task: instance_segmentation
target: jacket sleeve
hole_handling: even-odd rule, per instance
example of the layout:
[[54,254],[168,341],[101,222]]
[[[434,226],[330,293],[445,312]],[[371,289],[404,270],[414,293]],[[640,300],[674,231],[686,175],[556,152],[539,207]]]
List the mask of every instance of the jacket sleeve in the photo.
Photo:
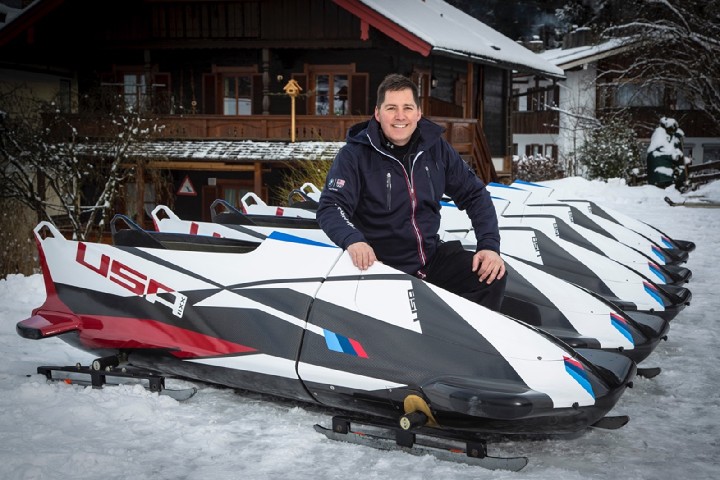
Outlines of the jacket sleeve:
[[460,210],[465,210],[470,218],[477,239],[477,251],[484,250],[491,250],[500,253],[500,237],[496,212],[490,194],[481,180],[469,166],[448,143],[441,139],[441,148],[443,152],[443,160],[446,164],[446,194],[451,197]]
[[346,145],[338,153],[328,173],[323,190],[320,197],[319,204],[316,216],[320,227],[336,245],[344,249],[355,242],[367,242],[364,236],[351,221],[355,211],[362,186],[357,163],[350,149]]

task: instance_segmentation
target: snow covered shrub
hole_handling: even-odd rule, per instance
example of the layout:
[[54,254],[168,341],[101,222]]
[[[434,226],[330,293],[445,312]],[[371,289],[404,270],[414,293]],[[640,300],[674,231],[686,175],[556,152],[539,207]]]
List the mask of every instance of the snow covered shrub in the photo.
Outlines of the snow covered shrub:
[[534,182],[564,178],[562,167],[556,159],[537,154],[529,157],[525,155],[513,157],[512,174],[513,178],[530,182]]
[[627,120],[619,116],[604,123],[590,132],[585,142],[579,150],[578,157],[587,170],[585,176],[589,179],[599,179],[622,178],[629,180],[633,169],[644,167],[640,150],[636,135]]

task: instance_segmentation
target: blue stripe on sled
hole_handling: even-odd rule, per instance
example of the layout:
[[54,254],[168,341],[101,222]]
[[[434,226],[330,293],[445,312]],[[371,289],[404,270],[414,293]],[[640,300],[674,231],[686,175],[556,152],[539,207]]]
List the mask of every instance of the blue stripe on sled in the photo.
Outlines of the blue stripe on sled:
[[664,304],[662,300],[658,291],[650,284],[646,282],[643,282],[644,288],[646,292],[662,306],[664,307]]
[[662,252],[657,246],[653,245],[651,248],[652,251],[661,261],[666,262],[666,258],[664,254]]
[[514,180],[513,184],[514,183],[516,183],[533,186],[547,188],[551,188],[546,186],[522,180]]
[[441,207],[457,208],[457,207],[454,203],[442,201],[440,203]]
[[662,243],[663,243],[669,248],[674,248],[674,246],[670,240],[667,237],[663,236],[661,237]]
[[267,237],[272,239],[281,241],[298,243],[302,244],[318,246],[325,247],[337,248],[336,246],[312,240],[298,236],[276,231],[274,231]]
[[587,375],[583,367],[579,364],[574,362],[568,358],[564,359],[566,371],[595,399],[595,396],[590,383],[587,377]]
[[353,340],[345,336],[333,332],[326,329],[323,329],[325,339],[328,349],[337,352],[360,357],[367,358],[367,355],[364,351],[359,343],[355,342],[358,346],[358,350],[353,344]]
[[649,268],[653,274],[655,274],[662,282],[667,283],[667,279],[666,278],[659,269],[659,267],[655,264],[651,262],[648,262]]
[[492,182],[487,185],[489,186],[503,188],[511,189],[515,190],[524,191],[523,189],[506,185],[504,184],[493,182]]
[[611,323],[624,337],[630,341],[630,343],[634,345],[634,340],[630,332],[626,321],[621,317],[615,314],[611,313],[610,315],[611,319]]
[[323,330],[327,347],[331,350],[342,353],[343,352],[342,347],[340,343],[336,334],[328,330]]

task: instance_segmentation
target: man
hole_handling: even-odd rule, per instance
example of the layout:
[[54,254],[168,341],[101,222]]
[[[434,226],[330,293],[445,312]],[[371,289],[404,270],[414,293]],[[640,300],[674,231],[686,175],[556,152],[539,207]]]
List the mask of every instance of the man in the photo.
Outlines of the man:
[[[499,254],[500,238],[495,210],[489,194],[484,185],[450,145],[441,137],[442,127],[422,117],[416,85],[411,80],[401,75],[392,74],[387,76],[379,86],[374,117],[366,122],[353,126],[348,133],[347,143],[338,153],[329,171],[319,203],[317,218],[321,227],[333,242],[348,251],[355,266],[362,270],[368,269],[376,260],[495,310],[500,310],[506,284],[505,265]],[[477,253],[464,249],[459,241],[441,242],[439,236],[441,199],[444,194],[450,196],[459,208],[468,212],[477,238]]]

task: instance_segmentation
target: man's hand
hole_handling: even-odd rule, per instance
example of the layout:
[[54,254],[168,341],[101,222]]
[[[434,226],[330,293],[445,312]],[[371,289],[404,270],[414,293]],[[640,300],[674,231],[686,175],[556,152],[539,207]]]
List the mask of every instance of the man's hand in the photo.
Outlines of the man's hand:
[[497,252],[490,250],[481,250],[474,255],[472,265],[472,270],[478,274],[479,280],[481,282],[487,280],[487,284],[491,284],[494,280],[503,278],[505,271],[505,267],[504,262]]
[[362,271],[367,270],[377,259],[373,249],[367,242],[359,242],[351,244],[346,248],[351,257],[353,264]]

